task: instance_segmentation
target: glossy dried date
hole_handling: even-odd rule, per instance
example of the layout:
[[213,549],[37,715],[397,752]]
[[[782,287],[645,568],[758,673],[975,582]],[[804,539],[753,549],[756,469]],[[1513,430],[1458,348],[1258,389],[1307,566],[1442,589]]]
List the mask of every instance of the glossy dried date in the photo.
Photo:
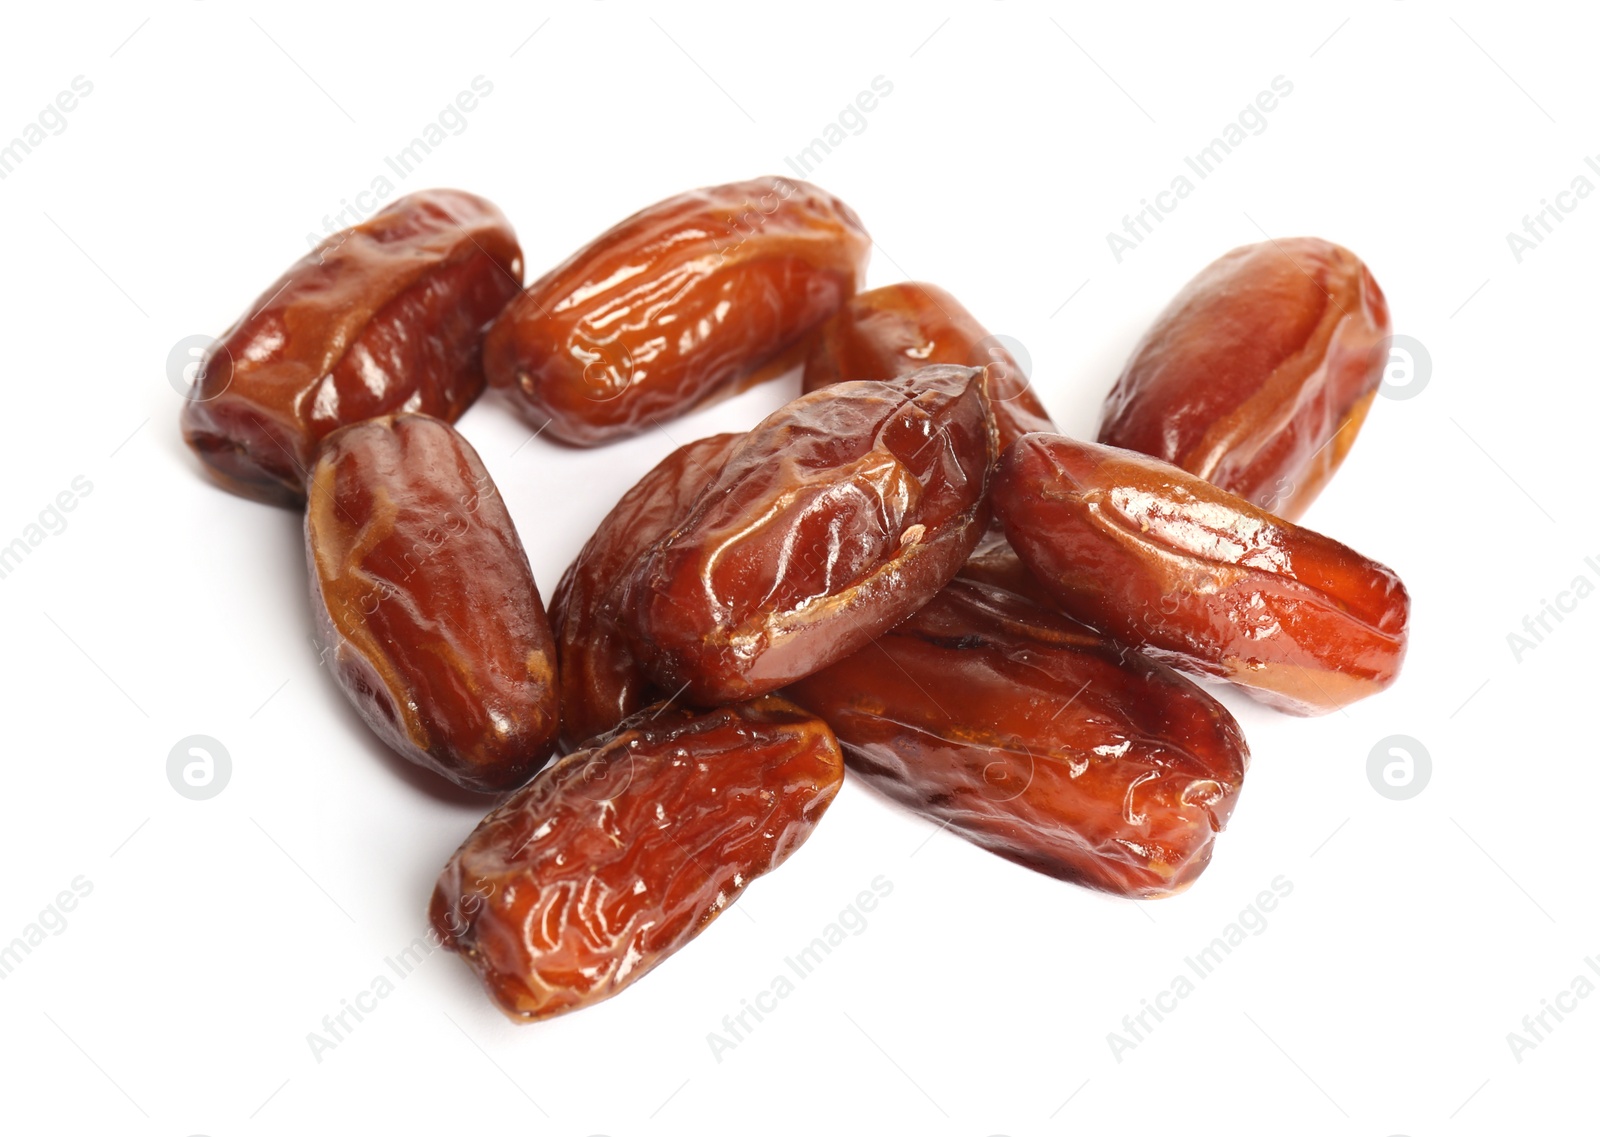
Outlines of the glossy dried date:
[[783,699],[769,697],[700,714],[661,706],[628,719],[613,733],[557,762],[484,819],[448,862],[434,890],[429,916],[445,947],[462,954],[499,1008],[516,1021],[534,1021],[593,1004],[623,990],[690,941],[740,895],[751,880],[775,868],[806,840],[843,782],[843,761],[833,735],[821,721]]
[[769,692],[848,655],[921,606],[954,576],[984,530],[988,517],[986,490],[996,447],[983,370],[937,365],[892,380],[842,383],[803,396],[771,415],[742,439],[681,524],[646,551],[630,573],[622,603],[635,652],[660,687],[711,704]]
[[493,482],[472,447],[447,423],[422,415],[400,415],[345,427],[325,439],[311,477],[305,527],[313,606],[334,677],[373,730],[399,754],[471,790],[496,791],[518,786],[543,765],[555,747],[558,715],[554,643],[520,539]]
[[[1017,362],[951,294],[931,284],[906,282],[856,294],[822,327],[807,357],[802,389],[809,392],[840,381],[888,378],[906,374],[928,364],[948,363],[990,368],[989,389],[1001,452],[1024,433],[1056,430]],[[996,522],[982,538],[960,575],[999,584],[1031,596],[1038,592],[1027,569],[1020,564]]]
[[496,320],[485,341],[485,367],[491,384],[509,389],[530,419],[556,439],[584,446],[611,441],[673,417],[745,380],[811,331],[853,293],[863,277],[871,242],[855,214],[842,202],[809,183],[769,177],[688,192],[644,209],[600,236],[533,284]]
[[1056,430],[1016,360],[949,292],[927,283],[904,282],[857,294],[823,325],[806,359],[802,390],[809,392],[839,381],[892,378],[931,364],[951,364],[980,367],[993,365],[990,394],[1002,451],[1024,433]]
[[1041,434],[1025,437],[1006,453],[997,468],[992,498],[1012,546],[1063,611],[1128,644],[1140,647],[1173,666],[1229,680],[1278,710],[1310,715],[1331,711],[1387,687],[1398,675],[1406,644],[1409,600],[1395,572],[1320,534],[1282,520],[1182,470],[1142,454]]
[[454,421],[485,389],[479,354],[483,328],[521,288],[521,252],[510,224],[490,202],[460,191],[428,190],[399,199],[361,224],[331,236],[294,265],[207,351],[182,414],[183,435],[218,482],[244,496],[285,504],[301,504],[317,441],[341,426],[386,414],[419,412]]
[[1172,670],[1112,643],[1086,627],[999,588],[957,579],[925,607],[862,651],[789,687],[786,694],[830,723],[852,770],[884,793],[986,848],[1044,873],[1136,898],[1169,894],[1188,886],[1209,863],[1214,838],[1231,815],[1248,761],[1248,747],[1226,708]]
[[1185,286],[1142,338],[1107,400],[1098,437],[1099,443],[1139,451],[1168,461],[1286,519],[1298,518],[1343,462],[1383,377],[1390,324],[1386,299],[1365,264],[1348,250],[1318,238],[1288,238],[1238,248],[1216,260]]
[[719,434],[674,450],[625,494],[603,520],[558,583],[550,602],[550,616],[558,650],[563,744],[573,747],[606,731],[653,699],[672,694],[655,690],[630,649],[618,621],[619,588],[629,568],[645,549],[684,519],[698,494],[719,472],[741,434]]

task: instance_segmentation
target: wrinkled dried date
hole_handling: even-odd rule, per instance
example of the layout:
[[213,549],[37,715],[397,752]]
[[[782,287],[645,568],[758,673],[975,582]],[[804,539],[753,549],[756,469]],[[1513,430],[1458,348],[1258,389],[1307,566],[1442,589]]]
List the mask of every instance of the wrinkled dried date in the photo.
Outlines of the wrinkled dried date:
[[1287,522],[1182,470],[1142,454],[1041,434],[1025,437],[1007,452],[997,469],[991,497],[1012,546],[1062,610],[1125,643],[1140,647],[1173,666],[1229,680],[1270,705],[1297,714],[1322,714],[1385,688],[1396,678],[1405,651],[1409,605],[1406,589],[1393,571],[1322,535]]
[[1383,294],[1367,267],[1351,251],[1317,238],[1288,238],[1237,248],[1207,267],[1184,287],[1141,340],[1105,403],[1098,442],[1160,457],[1286,519],[1298,518],[1343,462],[1383,377],[1390,314]]
[[425,415],[401,415],[348,426],[326,438],[312,473],[305,527],[313,606],[334,676],[373,730],[401,755],[471,790],[494,791],[518,786],[545,763],[554,748],[558,722],[554,643],[529,565],[504,503],[476,453],[451,426]]
[[727,433],[706,438],[673,451],[627,492],[600,524],[558,583],[550,602],[550,617],[558,649],[563,743],[572,747],[607,731],[655,697],[673,693],[655,691],[646,673],[636,660],[618,623],[619,588],[628,568],[647,547],[682,522],[700,491],[713,479],[742,435]]
[[683,522],[647,550],[630,574],[621,604],[635,652],[658,685],[697,702],[716,703],[768,692],[848,655],[921,606],[955,575],[989,520],[985,489],[997,447],[982,370],[938,365],[895,379],[837,384],[797,399],[764,420],[740,441]]
[[[1006,349],[949,293],[931,284],[904,282],[855,295],[822,327],[807,358],[802,386],[806,393],[845,380],[881,379],[906,374],[928,364],[945,363],[989,367],[989,390],[1001,452],[1024,433],[1056,430],[1020,367]],[[1030,575],[1013,553],[996,521],[983,536],[959,575],[998,584],[1027,595],[1038,595]]]
[[651,206],[606,232],[533,284],[497,318],[484,343],[485,368],[492,385],[511,389],[530,418],[552,437],[574,444],[594,445],[625,436],[680,413],[746,379],[802,339],[854,292],[863,277],[871,243],[855,214],[842,202],[809,183],[770,177],[689,192]]
[[1052,875],[1132,897],[1169,894],[1190,884],[1209,862],[1214,836],[1228,821],[1247,765],[1248,751],[1238,726],[1224,707],[1180,675],[1014,593],[957,579],[925,607],[862,651],[787,688],[786,693],[832,725],[853,771],[888,795],[1000,855]]
[[417,411],[451,421],[460,416],[485,388],[479,353],[482,329],[520,289],[522,275],[521,252],[509,223],[491,203],[463,191],[429,190],[403,197],[361,224],[332,236],[293,265],[206,353],[182,415],[184,437],[219,483],[244,496],[286,504],[304,502],[306,477],[318,441],[338,427],[385,414]]
[[931,364],[951,364],[980,367],[991,365],[990,394],[1002,451],[1024,433],[1056,430],[1018,363],[952,295],[932,284],[905,282],[857,294],[823,325],[806,360],[802,390],[810,392],[840,381],[892,378]]
[[592,1004],[623,990],[692,939],[741,894],[751,880],[775,868],[806,840],[843,782],[843,761],[827,725],[783,699],[768,697],[699,714],[663,706],[639,713],[590,747],[560,760],[486,817],[451,858],[435,886],[429,919],[447,948],[462,954],[497,1005],[514,1020],[534,1021]]

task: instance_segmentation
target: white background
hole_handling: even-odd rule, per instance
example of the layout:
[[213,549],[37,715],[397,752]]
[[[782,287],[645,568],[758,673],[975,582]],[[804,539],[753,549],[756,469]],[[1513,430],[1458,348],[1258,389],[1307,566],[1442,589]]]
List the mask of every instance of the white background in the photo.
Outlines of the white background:
[[[1,545],[81,475],[93,490],[0,586],[8,747],[0,821],[0,942],[10,941],[80,875],[93,890],[0,985],[0,1127],[8,1131],[185,1134],[466,1131],[571,1134],[870,1131],[965,1134],[1149,1131],[1374,1134],[1569,1132],[1590,1126],[1600,996],[1586,999],[1518,1062],[1506,1038],[1600,956],[1594,901],[1596,598],[1587,598],[1519,662],[1506,637],[1600,558],[1593,502],[1598,196],[1585,199],[1519,264],[1505,238],[1600,155],[1592,26],[1581,9],[1529,5],[1123,6],[1118,15],[1026,4],[644,6],[597,1],[571,6],[384,5],[382,17],[307,5],[11,6],[1,38],[0,142],[18,132],[80,74],[94,89],[0,184],[0,306],[7,335]],[[476,75],[494,90],[398,190],[449,184],[487,195],[512,217],[534,275],[634,209],[689,187],[778,172],[880,74],[894,89],[811,177],[855,206],[877,240],[869,284],[919,278],[949,287],[990,329],[1025,344],[1040,394],[1065,431],[1091,434],[1100,402],[1141,329],[1193,272],[1234,245],[1308,232],[1346,243],[1371,263],[1401,331],[1427,346],[1432,376],[1412,399],[1379,399],[1347,465],[1304,520],[1400,571],[1414,597],[1411,655],[1393,690],[1318,721],[1282,718],[1228,694],[1255,753],[1238,809],[1207,874],[1181,898],[1135,905],[1017,869],[848,783],[812,841],[678,956],[612,1002],[536,1027],[504,1021],[461,962],[436,952],[319,1064],[306,1039],[420,933],[431,880],[484,807],[389,758],[322,671],[311,643],[298,516],[214,489],[181,444],[166,356],[184,336],[221,331]],[[489,398],[461,422],[508,499],[545,594],[614,499],[677,442],[750,425],[797,390],[793,376],[624,444],[582,453],[544,444]],[[1293,94],[1121,264],[1105,239],[1280,74]],[[894,891],[845,944],[719,1063],[706,1040],[880,874]],[[1280,875],[1294,890],[1251,937],[1119,1063],[1106,1038]],[[168,749],[196,732],[222,740],[233,758],[232,781],[211,801],[185,800],[166,781]],[[1432,780],[1410,801],[1389,801],[1368,783],[1368,752],[1392,734],[1411,735],[1432,755]]]

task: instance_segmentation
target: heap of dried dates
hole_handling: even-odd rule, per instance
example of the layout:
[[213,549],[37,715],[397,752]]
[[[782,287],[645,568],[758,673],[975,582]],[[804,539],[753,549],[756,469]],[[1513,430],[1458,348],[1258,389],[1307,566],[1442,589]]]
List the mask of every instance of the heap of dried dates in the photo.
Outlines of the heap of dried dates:
[[[1199,876],[1237,800],[1249,754],[1234,717],[1181,671],[1227,682],[1289,714],[1323,714],[1392,684],[1405,651],[1409,598],[1393,571],[1294,521],[1344,460],[1384,374],[1390,323],[1383,293],[1358,257],[1321,239],[1272,241],[1231,251],[1190,282],[1144,336],[1108,397],[1096,443],[1060,435],[1019,366],[947,291],[913,282],[860,293],[871,241],[855,213],[815,185],[770,177],[683,194],[629,217],[524,289],[520,245],[491,203],[457,190],[416,193],[328,240],[290,268],[208,352],[182,415],[183,435],[218,482],[241,494],[305,508],[306,557],[317,624],[338,682],[375,732],[400,754],[471,790],[508,794],[444,866],[429,911],[439,941],[469,961],[498,1007],[522,1022],[588,1005],[625,988],[690,939],[809,836],[850,770],[887,795],[992,851],[1041,872],[1131,897],[1170,895]],[[543,605],[515,526],[479,456],[450,424],[491,384],[549,436],[580,446],[616,440],[804,362],[803,394],[744,434],[710,436],[674,451],[615,504]]]

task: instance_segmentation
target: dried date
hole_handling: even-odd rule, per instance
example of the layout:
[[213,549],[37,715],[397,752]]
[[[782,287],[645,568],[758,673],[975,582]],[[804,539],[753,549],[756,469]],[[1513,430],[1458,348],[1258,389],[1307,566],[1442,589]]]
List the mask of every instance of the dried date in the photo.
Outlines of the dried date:
[[519,407],[548,435],[572,444],[593,445],[617,439],[679,414],[753,376],[820,324],[860,285],[871,241],[850,207],[809,183],[770,177],[693,191],[665,200],[624,220],[527,288],[496,321],[484,342],[485,367],[491,384],[510,390]]
[[337,681],[373,730],[399,754],[471,790],[496,791],[520,785],[547,761],[555,746],[558,716],[554,642],[528,562],[506,507],[476,453],[450,425],[424,415],[402,415],[357,423],[327,436],[312,473],[305,527],[312,596],[319,633]]
[[573,747],[606,731],[656,697],[672,692],[657,692],[633,655],[618,620],[620,585],[631,565],[646,548],[681,522],[700,492],[722,468],[727,456],[743,435],[722,433],[674,450],[627,492],[600,524],[551,594],[550,616],[558,650],[563,744]]
[[863,650],[789,687],[786,694],[824,719],[835,731],[851,769],[884,793],[986,848],[1043,873],[1138,898],[1169,894],[1190,885],[1209,862],[1214,838],[1231,815],[1249,758],[1244,738],[1228,710],[1179,674],[1015,593],[967,580],[956,580],[925,607]]
[[1097,440],[1102,444],[1135,450],[1163,459],[1286,519],[1298,518],[1344,461],[1383,377],[1390,322],[1386,299],[1365,264],[1348,250],[1318,238],[1290,238],[1241,247],[1216,260],[1183,288],[1140,341],[1107,400]]
[[[807,357],[802,389],[809,392],[840,381],[888,378],[906,374],[928,364],[943,363],[987,367],[991,405],[995,417],[999,448],[1002,452],[1025,433],[1057,430],[1013,357],[952,295],[932,284],[906,282],[856,294],[822,327]],[[1036,588],[995,521],[981,539],[960,574],[1034,596]]]
[[807,839],[842,784],[844,761],[827,725],[787,701],[772,696],[699,714],[662,705],[624,721],[615,732],[557,762],[486,817],[446,864],[433,893],[429,916],[445,947],[462,955],[499,1008],[517,1022],[542,1019],[593,1004],[626,988],[690,941],[739,897],[751,880],[774,869]]
[[802,387],[807,393],[840,381],[892,378],[931,364],[991,366],[990,393],[1002,451],[1024,433],[1057,430],[1015,359],[951,294],[932,284],[904,282],[853,295],[822,327],[807,356]]
[[635,653],[660,687],[711,704],[768,692],[848,655],[921,606],[953,577],[981,535],[988,520],[986,487],[997,448],[983,370],[936,365],[892,380],[840,383],[801,397],[764,420],[738,443],[682,522],[645,551],[629,575],[621,605]]
[[1389,686],[1397,676],[1406,646],[1409,600],[1395,572],[1322,535],[1281,519],[1191,474],[1142,454],[1041,434],[1025,437],[1006,453],[996,471],[992,500],[1011,544],[1062,611],[1175,667],[1228,680],[1267,704],[1295,714],[1324,714]]
[[486,386],[479,357],[483,328],[521,288],[522,255],[511,227],[499,210],[483,199],[457,190],[428,190],[400,198],[370,219],[330,237],[293,265],[202,357],[198,376],[182,411],[183,435],[215,480],[240,495],[294,506],[304,501],[307,474],[318,441],[341,426],[387,414],[417,411],[453,422]]

